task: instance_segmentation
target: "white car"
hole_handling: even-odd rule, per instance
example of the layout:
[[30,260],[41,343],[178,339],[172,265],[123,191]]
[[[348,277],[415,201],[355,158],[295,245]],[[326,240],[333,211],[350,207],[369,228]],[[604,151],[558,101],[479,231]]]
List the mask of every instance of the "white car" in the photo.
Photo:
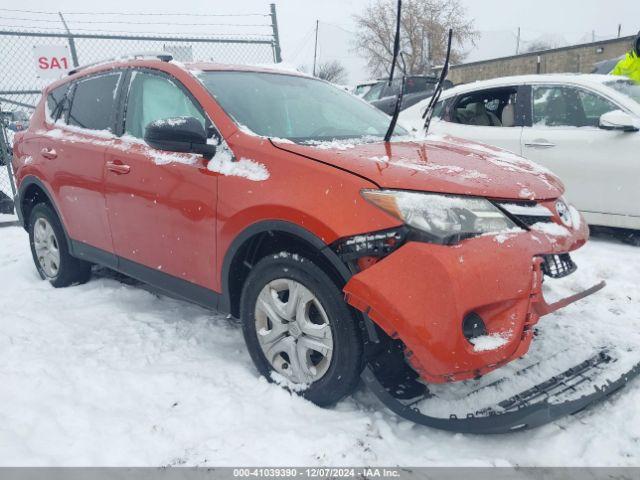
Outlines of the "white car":
[[[624,77],[595,75],[550,74],[506,77],[462,85],[443,92],[435,110],[429,133],[446,134],[500,147],[523,156],[550,169],[562,179],[567,189],[567,196],[582,213],[591,225],[640,230],[640,87]],[[421,116],[429,100],[425,100],[401,113],[400,122],[419,131],[424,123]],[[640,232],[625,232],[633,243],[640,242]]]

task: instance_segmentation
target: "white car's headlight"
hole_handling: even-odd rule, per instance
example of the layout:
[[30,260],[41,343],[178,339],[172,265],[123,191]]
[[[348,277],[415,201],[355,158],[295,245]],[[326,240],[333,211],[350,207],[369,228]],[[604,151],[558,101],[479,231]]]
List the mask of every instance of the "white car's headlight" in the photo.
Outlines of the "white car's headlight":
[[509,230],[519,230],[518,226],[498,208],[485,198],[389,190],[363,190],[362,194],[365,199],[394,216],[410,227],[424,234],[425,239],[434,242],[446,244],[456,243],[464,239],[485,234],[498,233]]

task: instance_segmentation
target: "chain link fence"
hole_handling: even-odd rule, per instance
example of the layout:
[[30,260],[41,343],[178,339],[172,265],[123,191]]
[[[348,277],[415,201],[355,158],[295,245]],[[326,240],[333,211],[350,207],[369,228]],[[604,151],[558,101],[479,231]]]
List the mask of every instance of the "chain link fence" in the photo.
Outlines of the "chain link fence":
[[13,203],[15,188],[11,167],[11,157],[13,138],[17,132],[28,128],[30,118],[40,99],[41,91],[52,79],[38,77],[37,56],[34,52],[43,47],[58,47],[68,50],[73,67],[146,52],[168,52],[179,62],[202,61],[231,64],[260,64],[279,63],[281,59],[275,5],[271,5],[270,13],[263,15],[269,19],[270,35],[227,34],[223,36],[198,36],[143,34],[105,34],[41,31],[25,28],[18,30],[0,30],[0,144],[0,225],[15,221]]

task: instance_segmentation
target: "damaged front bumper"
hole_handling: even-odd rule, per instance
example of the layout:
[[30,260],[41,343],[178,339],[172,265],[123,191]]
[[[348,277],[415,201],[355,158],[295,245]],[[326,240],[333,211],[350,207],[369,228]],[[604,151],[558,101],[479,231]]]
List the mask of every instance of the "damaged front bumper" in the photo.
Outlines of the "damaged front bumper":
[[[443,383],[479,377],[525,354],[529,348],[539,318],[600,289],[604,284],[598,285],[582,293],[550,305],[545,301],[542,291],[544,255],[565,253],[582,245],[588,237],[587,226],[583,227],[566,236],[554,237],[531,231],[516,232],[501,236],[482,236],[450,246],[416,242],[409,242],[373,265],[354,275],[344,288],[348,303],[365,314],[392,338],[400,338],[406,347],[405,353],[411,365],[422,379],[430,383]],[[470,317],[481,319],[488,336],[500,339],[499,346],[492,348],[478,348],[464,332],[465,322]]]
[[[604,282],[559,301],[547,303],[542,292],[544,273],[551,274],[548,267],[549,255],[563,255],[583,245],[588,237],[587,225],[571,231],[571,235],[556,237],[532,231],[514,232],[505,237],[491,236],[476,237],[453,246],[409,242],[353,276],[344,288],[348,303],[362,312],[390,337],[402,341],[406,359],[424,382],[434,384],[470,380],[456,385],[470,388],[468,399],[487,386],[473,381],[521,357],[528,351],[534,335],[534,327],[540,318],[600,290]],[[438,397],[427,390],[421,397],[402,400],[388,384],[379,378],[375,360],[367,364],[362,375],[364,382],[389,409],[404,418],[419,424],[450,431],[470,433],[501,433],[535,427],[577,412],[615,392],[640,373],[640,365],[625,368],[614,355],[604,349],[567,370],[566,365],[541,382],[539,373],[530,384],[522,380],[546,359],[538,359],[533,366],[520,367],[522,360],[508,367],[505,378],[490,383],[488,388],[500,384],[498,391],[509,391],[507,398],[487,404],[476,405],[472,400],[467,411],[457,409],[454,413],[430,412],[430,407]],[[487,333],[506,340],[494,349],[479,349],[465,336],[464,321],[472,313],[483,320]],[[569,274],[576,266],[568,265]]]

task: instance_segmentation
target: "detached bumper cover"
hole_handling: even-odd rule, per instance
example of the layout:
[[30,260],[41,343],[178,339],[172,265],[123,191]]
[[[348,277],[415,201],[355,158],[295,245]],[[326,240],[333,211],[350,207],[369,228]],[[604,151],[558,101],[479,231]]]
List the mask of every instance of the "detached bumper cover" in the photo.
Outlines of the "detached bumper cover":
[[[609,364],[616,361],[604,350],[591,358],[515,396],[505,399],[494,406],[479,412],[469,413],[465,416],[452,416],[445,418],[426,415],[416,406],[420,399],[411,403],[403,403],[391,395],[376,378],[371,368],[367,366],[362,375],[363,380],[384,405],[401,417],[419,424],[452,432],[482,434],[490,434],[505,433],[538,427],[567,415],[574,414],[602,400],[619,390],[630,380],[640,374],[640,364],[635,365],[630,371],[614,380],[600,385],[592,381],[591,376],[595,371],[606,369]],[[592,387],[592,394],[579,394],[579,392]]]

